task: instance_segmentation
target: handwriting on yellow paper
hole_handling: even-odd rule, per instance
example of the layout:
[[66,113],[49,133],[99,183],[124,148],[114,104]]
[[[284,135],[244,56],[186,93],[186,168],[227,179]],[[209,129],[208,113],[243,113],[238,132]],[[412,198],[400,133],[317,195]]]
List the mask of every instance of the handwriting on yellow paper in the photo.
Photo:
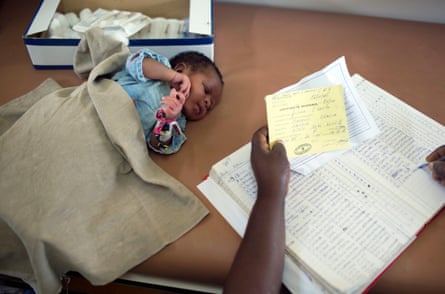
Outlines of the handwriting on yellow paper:
[[266,101],[267,117],[269,132],[269,138],[271,145],[278,140],[283,141],[289,158],[308,155],[316,153],[348,148],[350,144],[344,100],[343,89],[341,85],[307,89],[275,94],[266,96]]

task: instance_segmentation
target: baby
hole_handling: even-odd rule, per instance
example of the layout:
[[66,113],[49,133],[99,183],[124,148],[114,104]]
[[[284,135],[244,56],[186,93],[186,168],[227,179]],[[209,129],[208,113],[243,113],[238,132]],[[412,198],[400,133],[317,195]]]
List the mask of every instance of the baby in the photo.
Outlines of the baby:
[[133,100],[142,123],[147,145],[153,150],[162,154],[171,154],[178,151],[186,139],[184,131],[187,120],[201,120],[220,102],[224,83],[222,75],[217,66],[206,56],[198,52],[191,51],[180,53],[170,60],[148,49],[142,49],[128,57],[125,68],[114,75],[112,79],[119,83]]

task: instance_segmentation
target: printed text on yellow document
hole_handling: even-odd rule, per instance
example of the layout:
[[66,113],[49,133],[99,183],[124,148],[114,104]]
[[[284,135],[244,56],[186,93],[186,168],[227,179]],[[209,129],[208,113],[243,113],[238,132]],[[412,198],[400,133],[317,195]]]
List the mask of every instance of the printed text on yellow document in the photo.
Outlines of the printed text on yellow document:
[[271,146],[278,140],[283,141],[289,158],[336,150],[349,148],[350,145],[343,91],[343,87],[340,85],[308,89],[279,93],[266,96],[267,121],[269,130],[269,139]]

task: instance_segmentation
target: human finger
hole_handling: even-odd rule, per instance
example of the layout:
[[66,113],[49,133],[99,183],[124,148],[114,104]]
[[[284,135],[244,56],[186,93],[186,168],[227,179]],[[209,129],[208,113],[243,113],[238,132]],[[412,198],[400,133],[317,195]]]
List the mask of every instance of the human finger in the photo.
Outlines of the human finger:
[[284,144],[281,140],[279,140],[273,144],[271,152],[272,152],[278,155],[282,156],[286,156],[286,150]]
[[430,162],[440,159],[440,158],[445,156],[445,145],[443,145],[437,148],[429,154],[426,158],[427,161]]
[[175,85],[175,89],[179,92],[183,93],[186,98],[189,96],[190,88],[191,88],[191,84],[190,80],[187,75],[179,73],[178,72],[178,77],[177,77]]
[[433,173],[433,175],[437,180],[444,181],[445,179],[445,162],[443,161],[434,161],[431,168]]
[[266,126],[261,126],[254,134],[252,140],[252,147],[253,149],[257,149],[268,152],[269,150],[268,137],[268,130]]
[[190,93],[191,86],[191,82],[188,76],[184,75],[184,79],[180,86],[180,92],[184,94],[185,98],[189,98],[188,97]]

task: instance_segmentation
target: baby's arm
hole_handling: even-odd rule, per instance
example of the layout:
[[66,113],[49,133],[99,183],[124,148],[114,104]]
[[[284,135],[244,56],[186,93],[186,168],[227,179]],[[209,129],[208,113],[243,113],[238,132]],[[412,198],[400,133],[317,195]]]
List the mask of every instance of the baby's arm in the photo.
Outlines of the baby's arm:
[[[127,72],[137,81],[143,83],[149,80],[162,81],[169,83],[171,90],[168,96],[163,97],[161,101],[161,106],[157,111],[154,118],[155,122],[151,130],[145,130],[149,135],[146,139],[150,148],[160,153],[169,154],[176,152],[186,139],[182,129],[185,125],[185,120],[182,116],[178,123],[176,120],[181,112],[184,103],[190,92],[191,84],[188,76],[181,72],[183,67],[177,69],[178,71],[170,68],[168,59],[148,49],[141,49],[141,50],[129,56],[126,63]],[[151,124],[153,117],[147,119],[146,125]]]
[[170,82],[173,88],[182,93],[188,98],[191,84],[189,79],[187,75],[181,73],[176,71],[153,59],[149,58],[144,58],[142,65],[142,69],[144,76],[150,79],[155,80],[160,80]]
[[167,58],[156,53],[148,49],[141,49],[141,50],[129,56],[127,60],[126,67],[128,72],[135,80],[144,82],[148,79],[153,80],[159,80],[170,83],[171,87],[184,94],[187,99],[189,95],[191,83],[187,75],[184,74],[169,67],[169,62]]
[[156,80],[160,80],[164,81],[169,82],[173,79],[176,73],[176,71],[153,59],[149,58],[144,58],[143,62],[142,63],[142,70],[145,77],[149,79]]

